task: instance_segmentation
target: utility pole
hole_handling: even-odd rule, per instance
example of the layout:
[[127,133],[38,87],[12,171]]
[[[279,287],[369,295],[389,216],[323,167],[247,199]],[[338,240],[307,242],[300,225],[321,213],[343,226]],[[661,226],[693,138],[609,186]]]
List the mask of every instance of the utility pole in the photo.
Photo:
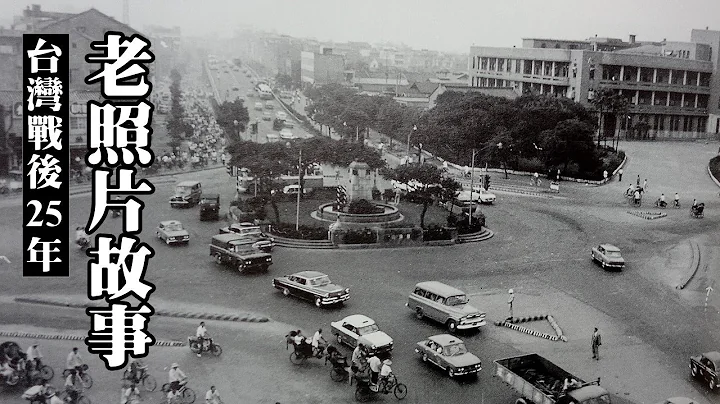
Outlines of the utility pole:
[[476,150],[474,149],[472,150],[471,167],[471,173],[470,196],[470,208],[468,221],[468,225],[471,226],[472,224],[472,217],[474,205],[473,198],[474,176],[474,166]]
[[302,191],[300,182],[302,170],[302,149],[299,150],[298,171],[298,189],[296,207],[296,231],[300,230],[299,229],[299,224],[300,204],[300,197],[301,191]]
[[406,159],[406,164],[409,164],[410,154],[410,146],[411,134],[415,131],[417,130],[417,126],[415,124],[412,129],[413,130],[408,133],[407,142],[407,151],[406,155],[407,161]]

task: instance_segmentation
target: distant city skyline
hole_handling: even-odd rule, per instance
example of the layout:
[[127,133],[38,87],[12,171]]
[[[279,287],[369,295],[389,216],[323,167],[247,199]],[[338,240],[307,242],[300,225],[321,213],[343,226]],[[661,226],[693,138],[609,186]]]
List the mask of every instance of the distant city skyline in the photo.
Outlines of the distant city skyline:
[[[687,0],[680,2],[673,0],[610,0],[600,3],[583,0],[554,0],[543,2],[520,0],[501,2],[460,0],[430,1],[393,0],[389,1],[367,0],[361,4],[330,0],[276,0],[231,2],[226,0],[130,0],[130,25],[141,31],[148,25],[180,26],[185,36],[229,36],[243,27],[299,37],[338,42],[401,43],[414,48],[467,54],[471,45],[506,47],[521,46],[521,39],[528,37],[582,40],[595,36],[628,39],[629,34],[636,34],[638,41],[688,41],[691,28],[719,30],[720,3],[715,0]],[[78,13],[93,7],[121,21],[123,16],[123,0],[31,0],[25,3],[14,0],[0,0],[0,6],[5,12],[0,24],[9,29],[13,17],[32,4],[40,4],[43,10]]]

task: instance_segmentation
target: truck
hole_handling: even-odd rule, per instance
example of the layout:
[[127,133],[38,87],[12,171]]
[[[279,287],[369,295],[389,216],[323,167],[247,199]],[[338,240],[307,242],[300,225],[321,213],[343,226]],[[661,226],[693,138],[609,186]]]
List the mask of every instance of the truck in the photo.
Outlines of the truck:
[[561,368],[547,359],[533,353],[524,355],[494,360],[495,370],[494,376],[499,378],[520,394],[521,398],[517,399],[515,404],[610,404],[611,400],[607,391],[599,385],[600,381],[587,382]]

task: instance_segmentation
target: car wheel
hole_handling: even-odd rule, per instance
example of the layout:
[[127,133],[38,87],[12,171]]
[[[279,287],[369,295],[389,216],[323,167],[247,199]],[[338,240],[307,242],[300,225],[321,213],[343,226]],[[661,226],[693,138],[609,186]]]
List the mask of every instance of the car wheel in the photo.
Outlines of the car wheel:
[[166,244],[169,245],[171,244],[171,242],[169,238],[165,240]]
[[340,334],[336,334],[336,339],[338,343],[339,344],[343,344],[343,340],[341,335]]
[[423,353],[422,357],[422,361],[425,362],[429,361],[428,360],[428,357],[426,353]]
[[455,373],[453,368],[449,367],[448,370],[448,376],[451,378],[455,377]]
[[714,378],[710,378],[709,383],[709,387],[711,391],[714,391],[717,385],[717,383]]
[[218,264],[222,264],[222,258],[221,254],[215,254],[214,257],[215,262]]
[[287,297],[288,296],[290,296],[290,292],[289,289],[285,288],[283,290],[283,295]]
[[457,331],[457,323],[453,320],[449,320],[447,323],[447,327],[450,332],[453,333]]
[[320,297],[316,297],[315,302],[316,307],[321,308],[322,306],[322,302]]
[[691,368],[691,373],[692,377],[696,378],[698,376],[697,367],[694,365],[692,365]]
[[417,306],[415,314],[416,318],[420,319],[421,320],[423,319],[424,315],[422,308],[418,307]]

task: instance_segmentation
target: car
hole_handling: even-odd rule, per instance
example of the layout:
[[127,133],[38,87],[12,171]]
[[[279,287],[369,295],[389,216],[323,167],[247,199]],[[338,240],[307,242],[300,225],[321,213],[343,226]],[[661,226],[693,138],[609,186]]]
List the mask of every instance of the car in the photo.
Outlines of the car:
[[183,181],[176,184],[174,196],[170,200],[169,202],[172,208],[189,207],[195,206],[199,203],[202,196],[202,187],[200,182],[196,181]]
[[240,235],[231,233],[219,234],[212,237],[210,246],[210,256],[213,257],[216,263],[222,265],[230,266],[242,273],[257,269],[266,272],[272,263],[272,256],[267,253],[263,253],[256,250],[252,247],[253,241]]
[[673,397],[656,404],[699,404],[698,402],[692,399],[684,397]]
[[282,120],[286,120],[287,118],[287,114],[283,111],[277,111],[275,115],[276,118]]
[[[295,184],[290,184],[292,185],[288,185],[283,188],[283,193],[286,195],[297,195],[299,191],[299,185]],[[313,188],[303,187],[303,195],[309,195],[313,192]]]
[[164,242],[168,245],[175,244],[189,244],[189,232],[185,229],[180,221],[175,220],[161,221],[156,229],[156,237]]
[[453,213],[463,213],[468,214],[472,209],[473,215],[477,215],[481,214],[479,206],[476,202],[472,202],[468,200],[464,201],[454,199],[452,200],[441,201],[439,204],[440,206]]
[[[472,198],[474,201],[479,202],[485,204],[493,204],[496,200],[496,195],[490,192],[481,186],[477,185],[473,187]],[[468,196],[463,200],[470,200],[470,192],[466,191],[463,191],[459,194]],[[459,195],[457,199],[461,199]]]
[[265,103],[265,108],[268,109],[274,109],[274,102],[271,100],[267,100]]
[[326,274],[316,271],[303,271],[273,279],[272,284],[275,288],[281,290],[286,297],[291,295],[314,302],[315,306],[319,308],[331,305],[342,305],[345,301],[349,299],[349,289],[332,283]]
[[294,128],[294,123],[290,120],[285,120],[284,122],[283,120],[283,125],[285,128],[292,129]]
[[239,87],[235,86],[233,86],[232,89],[232,91],[240,91]]
[[447,334],[433,335],[424,340],[417,343],[414,351],[418,353],[424,362],[429,362],[437,366],[446,372],[450,378],[463,375],[476,374],[481,370],[481,360],[475,355],[469,352],[462,340],[454,336]]
[[616,246],[609,244],[601,244],[591,249],[591,256],[592,260],[599,263],[603,269],[612,268],[616,268],[622,270],[625,266],[625,262],[621,254],[621,250]]
[[246,94],[247,97],[254,97],[255,93],[254,95],[254,90],[250,89],[252,90],[248,90]]
[[219,220],[220,202],[220,198],[219,194],[203,194],[199,204],[200,208],[200,221],[209,220]]
[[283,128],[280,132],[280,138],[286,140],[293,140],[298,138],[288,129],[284,128]]
[[465,292],[453,287],[437,281],[418,282],[408,297],[406,306],[413,311],[418,319],[428,318],[445,325],[450,332],[454,334],[457,330],[478,329],[486,324],[486,313],[469,304],[469,300]]
[[331,331],[335,336],[338,343],[347,345],[353,348],[359,343],[365,345],[370,355],[376,355],[389,354],[393,348],[393,340],[387,334],[380,330],[374,320],[364,315],[357,314],[348,316],[341,320],[336,322],[331,322]]
[[690,357],[690,368],[691,376],[694,378],[703,380],[707,384],[711,391],[720,388],[720,352],[712,351],[699,355]]
[[272,133],[270,133],[266,135],[267,139],[267,142],[271,143],[274,142],[279,142],[280,140],[280,138],[278,134]]
[[256,102],[254,105],[254,109],[258,111],[262,111],[263,110],[263,106],[262,102]]
[[270,121],[272,120],[272,116],[270,112],[266,111],[262,113],[262,120],[265,121]]
[[265,252],[271,252],[275,245],[275,239],[269,236],[268,236],[261,231],[260,227],[250,223],[234,223],[226,227],[220,228],[220,234],[233,233],[254,241],[253,248]]

